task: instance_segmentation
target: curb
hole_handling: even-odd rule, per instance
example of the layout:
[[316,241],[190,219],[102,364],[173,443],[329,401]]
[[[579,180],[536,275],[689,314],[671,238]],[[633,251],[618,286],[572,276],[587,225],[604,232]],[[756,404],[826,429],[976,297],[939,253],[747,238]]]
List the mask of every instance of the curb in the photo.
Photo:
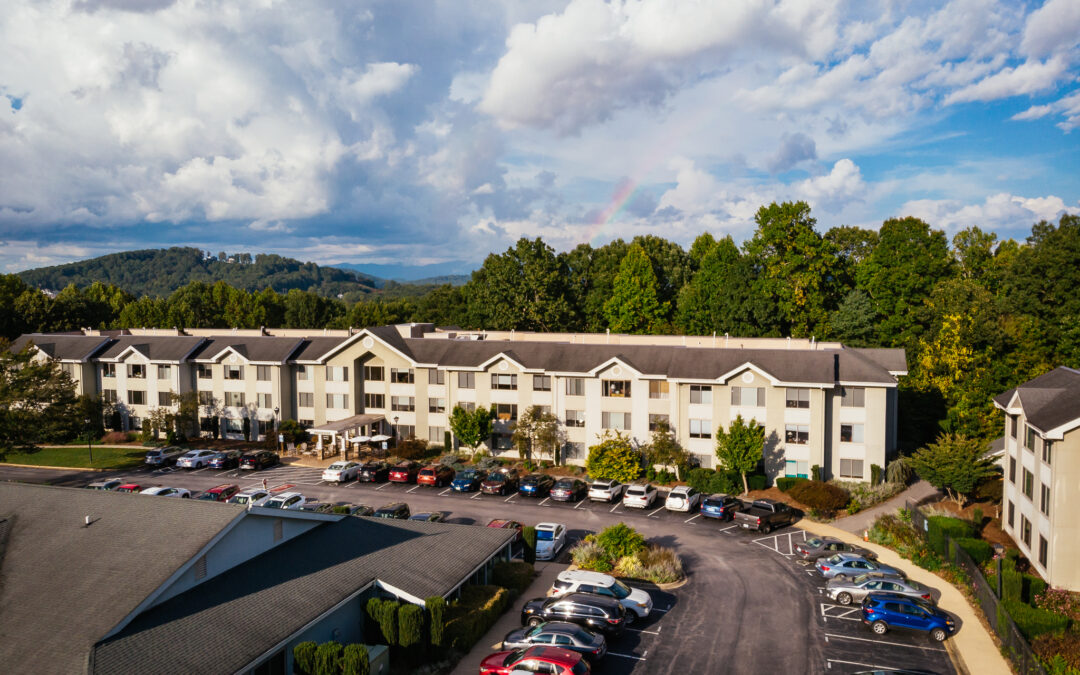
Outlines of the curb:
[[11,463],[7,462],[0,462],[0,467],[13,467],[58,470],[81,471],[106,472],[123,470],[118,468],[101,468],[79,467],[51,466]]

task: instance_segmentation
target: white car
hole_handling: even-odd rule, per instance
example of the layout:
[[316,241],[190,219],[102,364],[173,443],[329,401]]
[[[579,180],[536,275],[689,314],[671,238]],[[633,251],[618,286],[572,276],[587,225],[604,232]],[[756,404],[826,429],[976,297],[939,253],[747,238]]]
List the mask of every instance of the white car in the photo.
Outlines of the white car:
[[182,455],[177,459],[176,466],[180,468],[198,469],[208,466],[210,461],[217,453],[208,449],[192,450]]
[[588,494],[588,498],[594,501],[613,502],[621,497],[626,487],[626,485],[614,480],[595,480],[590,483]]
[[635,484],[627,486],[623,494],[622,503],[624,507],[633,508],[648,508],[652,506],[658,495],[657,489],[653,486],[649,484]]
[[137,494],[144,495],[177,498],[191,498],[191,492],[184,488],[167,487],[163,486],[147,488]]
[[581,592],[615,598],[620,602],[627,611],[627,619],[645,619],[651,611],[653,604],[651,597],[646,591],[630,587],[610,575],[596,572],[577,570],[567,570],[560,573],[547,595],[552,596],[559,596],[569,593]]
[[227,503],[235,504],[239,504],[243,506],[262,506],[268,501],[271,495],[267,490],[259,489],[254,489],[238,493],[227,500]]
[[267,508],[272,508],[286,510],[298,510],[306,503],[307,499],[299,492],[282,492],[273,496],[260,506]]
[[337,461],[333,463],[322,472],[321,480],[334,483],[341,483],[357,479],[360,469],[360,464],[356,462]]
[[702,494],[692,487],[688,486],[677,486],[670,491],[665,502],[665,508],[672,511],[684,512],[688,513],[699,507],[702,499]]
[[566,528],[563,524],[547,522],[542,522],[535,525],[536,535],[536,559],[541,560],[553,560],[566,543]]

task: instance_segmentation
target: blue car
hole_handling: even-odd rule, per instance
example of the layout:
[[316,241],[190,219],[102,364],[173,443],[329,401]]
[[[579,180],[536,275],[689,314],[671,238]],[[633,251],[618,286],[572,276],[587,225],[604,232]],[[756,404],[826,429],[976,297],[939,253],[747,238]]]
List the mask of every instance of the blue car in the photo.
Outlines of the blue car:
[[862,602],[862,620],[864,624],[869,625],[875,634],[882,635],[894,628],[898,628],[928,632],[935,641],[943,641],[956,630],[955,622],[947,613],[924,601],[893,593],[869,593]]
[[550,495],[551,490],[554,485],[554,478],[546,474],[532,473],[522,478],[519,484],[519,493],[523,496],[538,497]]
[[461,492],[470,492],[478,490],[480,485],[487,477],[487,471],[479,470],[468,470],[458,473],[451,483],[451,487],[454,491]]
[[717,493],[710,495],[703,500],[700,510],[700,516],[722,520],[730,520],[734,517],[734,512],[742,510],[743,504],[740,500],[730,495]]

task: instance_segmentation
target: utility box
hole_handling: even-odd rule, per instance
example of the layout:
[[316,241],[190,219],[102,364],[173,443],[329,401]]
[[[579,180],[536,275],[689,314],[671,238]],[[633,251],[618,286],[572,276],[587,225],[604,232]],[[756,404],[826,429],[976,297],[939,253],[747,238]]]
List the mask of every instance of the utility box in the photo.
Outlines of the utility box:
[[385,645],[365,645],[368,650],[371,675],[389,675],[389,648]]

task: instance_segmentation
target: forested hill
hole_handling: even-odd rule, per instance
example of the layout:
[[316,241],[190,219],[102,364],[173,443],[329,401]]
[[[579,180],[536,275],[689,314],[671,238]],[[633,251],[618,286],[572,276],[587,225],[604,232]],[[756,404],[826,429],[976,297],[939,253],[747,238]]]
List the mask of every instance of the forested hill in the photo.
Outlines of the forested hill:
[[30,286],[58,291],[72,284],[83,288],[97,281],[116,286],[136,296],[164,297],[193,281],[212,283],[222,281],[235,288],[256,292],[269,287],[280,293],[295,289],[315,292],[328,298],[347,293],[368,293],[376,287],[376,281],[369,277],[352,271],[306,263],[276,255],[239,253],[209,255],[196,248],[172,248],[122,252],[67,264],[24,271],[17,275]]

